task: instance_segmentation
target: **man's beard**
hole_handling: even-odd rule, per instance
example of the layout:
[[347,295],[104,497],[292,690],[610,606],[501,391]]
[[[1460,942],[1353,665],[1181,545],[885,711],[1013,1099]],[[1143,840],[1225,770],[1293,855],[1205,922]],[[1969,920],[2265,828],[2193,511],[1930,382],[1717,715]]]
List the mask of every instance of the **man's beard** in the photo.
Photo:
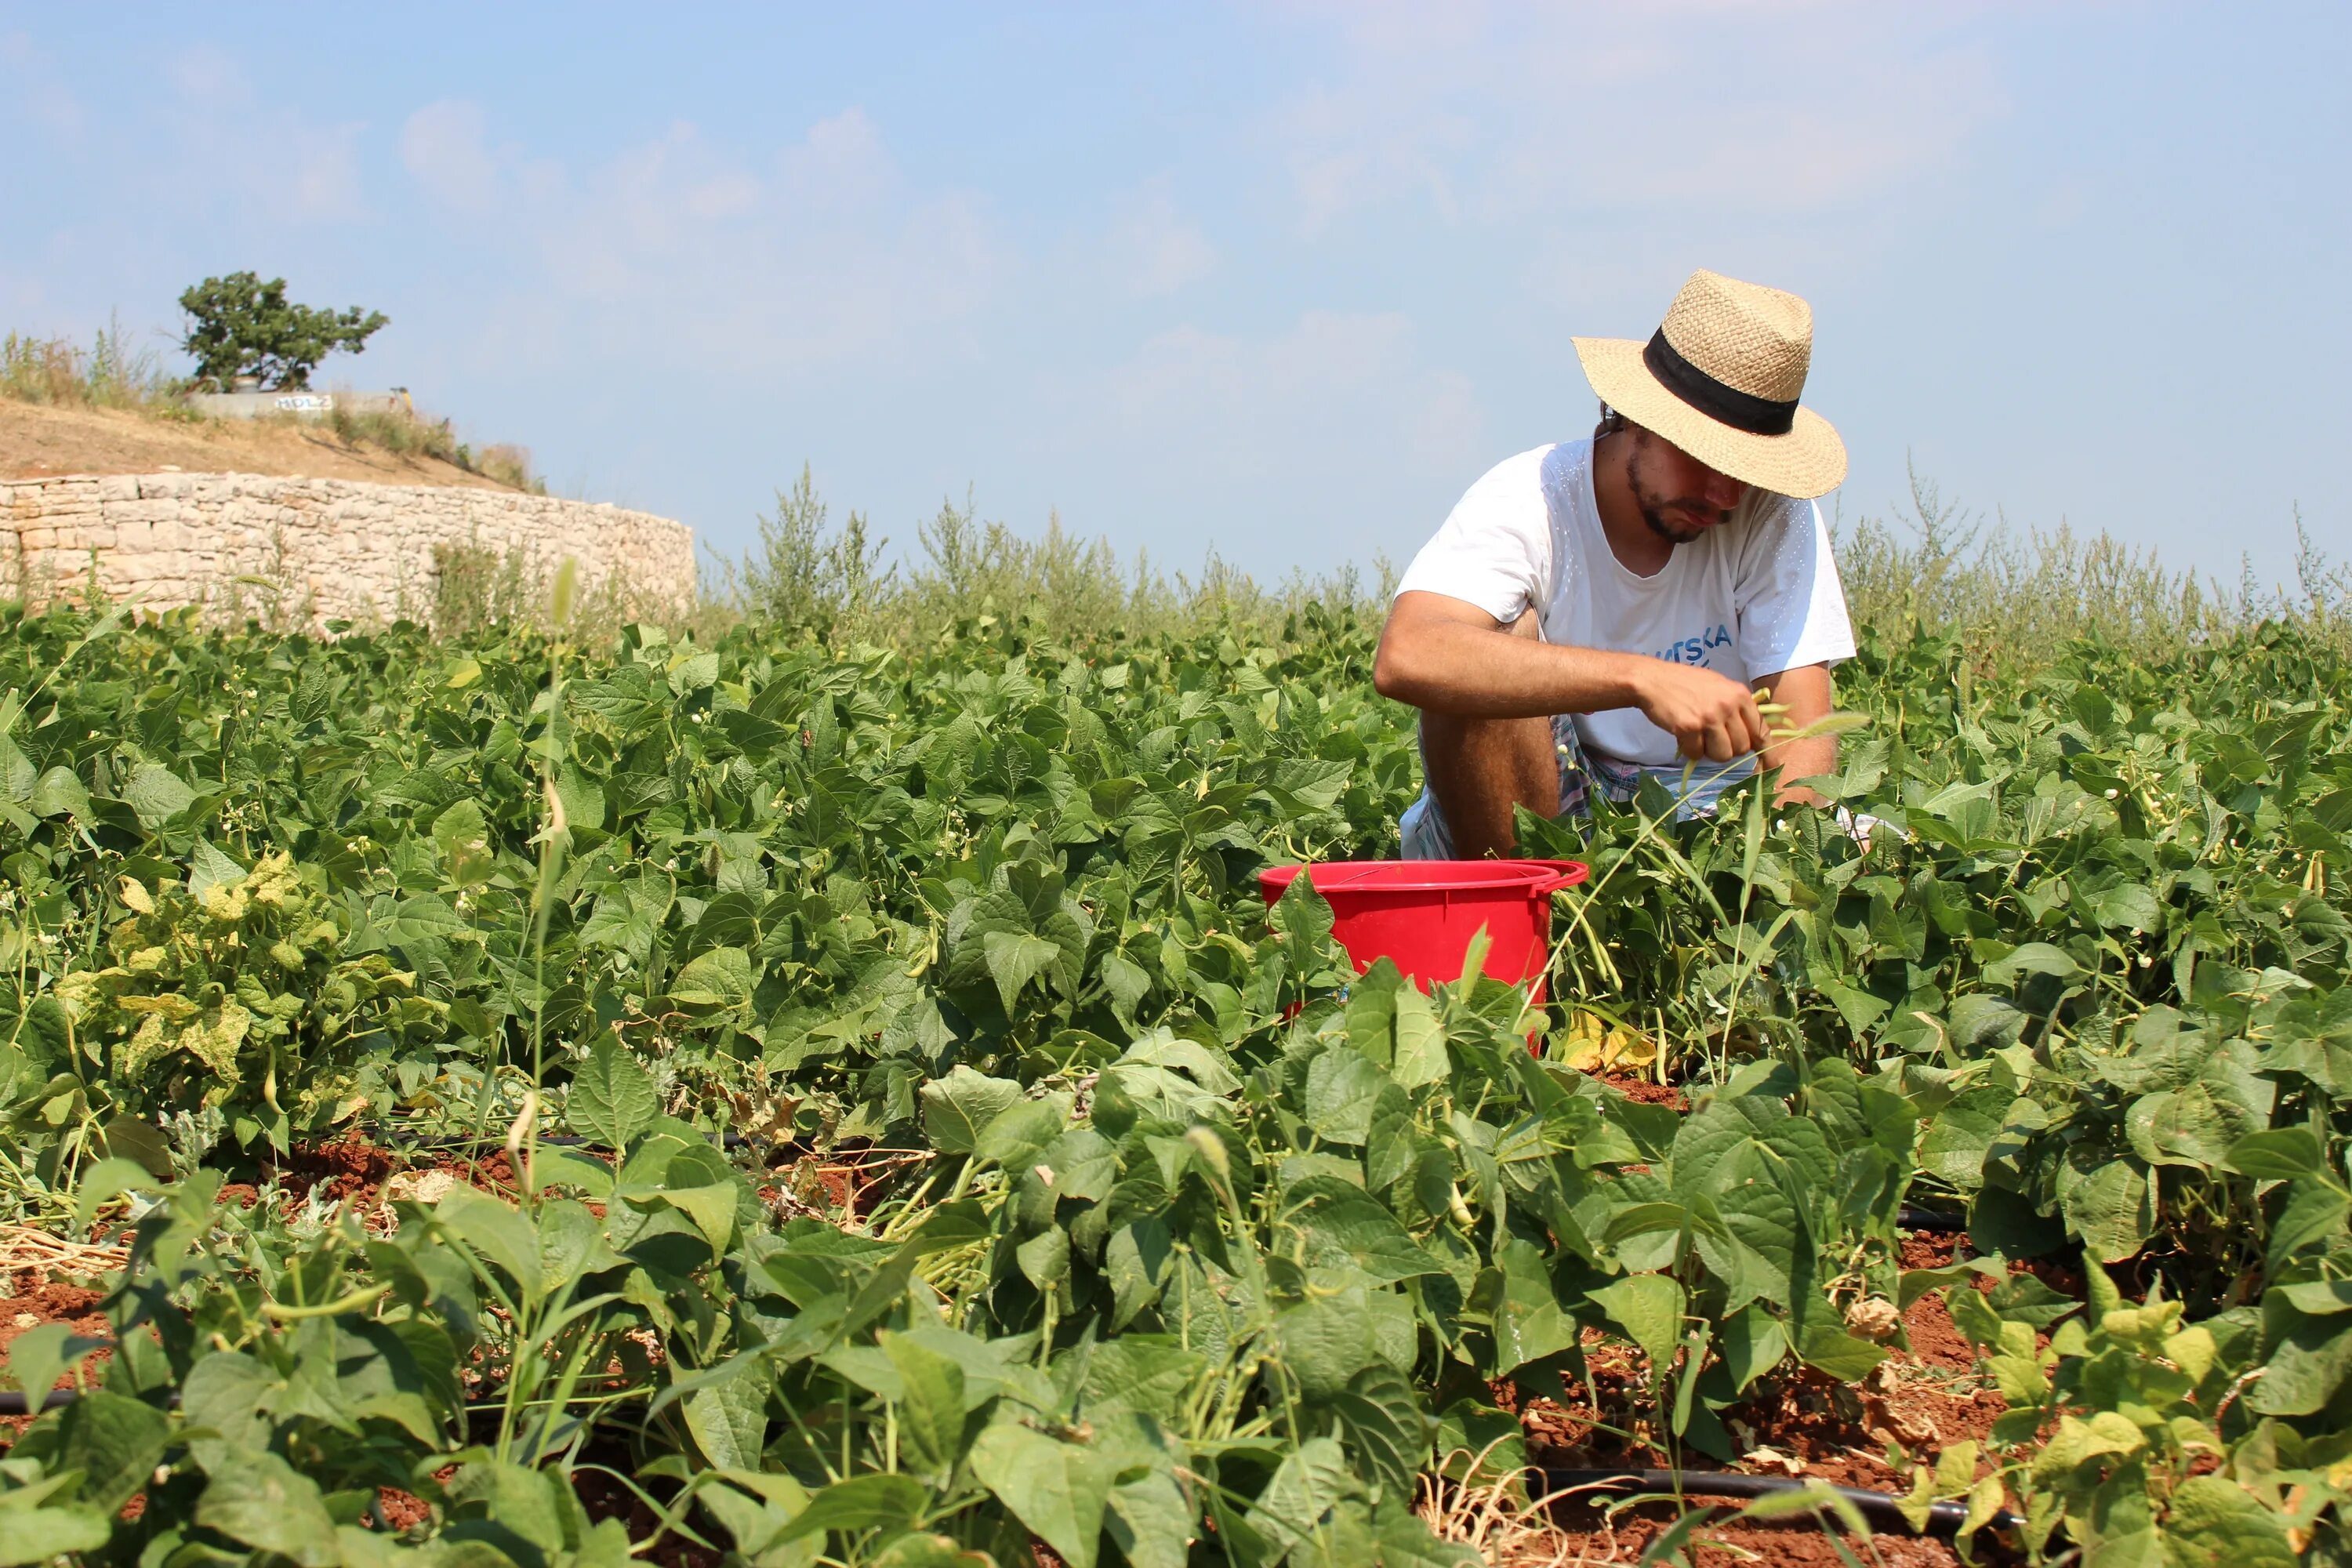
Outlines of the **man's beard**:
[[1717,524],[1728,520],[1730,513],[1695,498],[1662,499],[1643,491],[1638,481],[1632,481],[1632,489],[1639,512],[1647,527],[1658,537],[1675,545],[1696,542],[1713,524],[1686,521],[1692,512],[1711,517]]
[[[1625,468],[1626,482],[1643,522],[1657,537],[1675,546],[1695,542],[1712,525],[1728,521],[1732,514],[1729,510],[1720,509],[1697,497],[1664,498],[1644,488],[1637,470],[1637,462],[1630,458]],[[1646,447],[1650,434],[1635,429],[1635,459]],[[1686,521],[1695,514],[1707,521]],[[1682,521],[1678,521],[1672,513],[1680,513]]]

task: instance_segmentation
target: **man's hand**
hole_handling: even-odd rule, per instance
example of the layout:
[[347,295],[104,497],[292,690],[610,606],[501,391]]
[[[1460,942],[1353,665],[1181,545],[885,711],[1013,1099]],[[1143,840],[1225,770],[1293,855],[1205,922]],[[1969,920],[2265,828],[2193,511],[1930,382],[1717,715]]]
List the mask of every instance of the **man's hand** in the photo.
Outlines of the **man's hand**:
[[1673,734],[1683,755],[1723,763],[1762,749],[1769,741],[1768,730],[1749,687],[1709,669],[1651,659],[1640,675],[1636,705],[1651,721]]
[[1685,755],[1723,763],[1758,751],[1769,743],[1767,727],[1748,686],[1707,669],[1668,663],[1646,655],[1550,645],[1539,640],[1532,614],[1508,628],[1477,606],[1432,593],[1408,592],[1398,595],[1383,632],[1374,668],[1374,686],[1384,696],[1461,719],[1514,719],[1636,708],[1675,738]]

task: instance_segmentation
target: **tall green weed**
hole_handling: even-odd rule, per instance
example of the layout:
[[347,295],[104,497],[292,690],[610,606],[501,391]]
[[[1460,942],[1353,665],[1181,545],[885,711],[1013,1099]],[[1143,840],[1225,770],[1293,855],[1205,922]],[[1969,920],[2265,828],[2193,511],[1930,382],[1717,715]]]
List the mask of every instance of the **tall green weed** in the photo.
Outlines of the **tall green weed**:
[[324,424],[346,443],[372,446],[396,455],[414,455],[433,458],[518,489],[545,494],[545,483],[532,471],[530,455],[527,448],[509,444],[491,444],[478,448],[458,437],[449,421],[425,418],[410,413],[379,408],[353,410],[338,405],[328,414]]
[[2315,543],[2298,514],[2294,587],[2262,586],[2247,563],[2235,585],[2164,564],[2152,546],[2134,545],[2104,531],[2082,536],[2066,525],[2019,534],[2000,515],[1988,521],[1913,470],[1908,514],[1833,529],[1835,554],[1855,624],[1897,639],[1917,633],[1958,637],[1978,663],[2023,672],[2048,667],[2076,639],[2088,637],[2136,655],[2156,657],[2252,631],[2266,620],[2287,623],[2340,647],[2352,641],[2352,567],[2335,562]]
[[792,489],[778,492],[775,511],[759,519],[760,542],[740,560],[718,563],[715,602],[743,616],[832,637],[849,635],[892,647],[928,646],[976,616],[1007,624],[1021,619],[1052,638],[1182,636],[1220,625],[1254,636],[1274,637],[1311,605],[1331,615],[1377,616],[1384,607],[1395,574],[1384,560],[1376,562],[1377,581],[1368,582],[1352,564],[1311,578],[1299,572],[1269,587],[1211,551],[1196,574],[1163,571],[1142,551],[1129,560],[1105,538],[1073,534],[1054,516],[1040,537],[1026,538],[1001,521],[982,520],[971,501],[943,500],[938,514],[918,524],[914,552],[892,559],[888,541],[858,511],[835,526],[806,468]]
[[184,384],[165,372],[155,351],[133,346],[118,321],[98,331],[88,349],[63,336],[45,338],[11,331],[0,340],[0,396],[47,405],[118,408],[174,416],[183,413],[178,399]]
[[[1182,635],[1213,624],[1271,637],[1308,605],[1378,619],[1395,588],[1396,568],[1379,556],[1369,577],[1351,564],[1266,585],[1211,552],[1197,574],[1162,571],[1144,551],[1128,558],[1106,539],[1071,533],[1055,516],[1033,538],[950,500],[917,526],[912,551],[898,550],[862,511],[835,523],[807,468],[759,521],[759,540],[740,560],[719,560],[710,593],[714,610],[833,637],[850,635],[893,647],[927,646],[971,616],[1027,616],[1054,637]],[[2145,658],[2216,643],[2275,621],[2334,647],[2352,647],[2352,566],[2331,560],[2298,520],[2294,587],[2261,587],[2249,566],[2234,586],[2164,564],[2154,549],[2064,527],[2021,534],[1948,498],[1934,481],[1914,473],[1908,513],[1832,527],[1836,556],[1856,626],[1896,642],[1920,636],[1954,638],[1979,670],[2028,674],[2052,666],[2080,637]]]

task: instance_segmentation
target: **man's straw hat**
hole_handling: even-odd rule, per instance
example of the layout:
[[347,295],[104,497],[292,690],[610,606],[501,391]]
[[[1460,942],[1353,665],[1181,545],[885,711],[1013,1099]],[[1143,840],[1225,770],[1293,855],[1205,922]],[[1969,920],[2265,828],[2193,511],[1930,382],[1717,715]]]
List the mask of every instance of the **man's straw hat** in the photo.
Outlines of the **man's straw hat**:
[[1840,485],[1848,468],[1844,447],[1835,429],[1821,416],[1799,405],[1811,348],[1811,312],[1799,296],[1701,270],[1695,272],[1675,299],[1660,329],[1646,344],[1630,340],[1575,338],[1574,346],[1592,387],[1608,405],[1725,475],[1774,493],[1810,500]]

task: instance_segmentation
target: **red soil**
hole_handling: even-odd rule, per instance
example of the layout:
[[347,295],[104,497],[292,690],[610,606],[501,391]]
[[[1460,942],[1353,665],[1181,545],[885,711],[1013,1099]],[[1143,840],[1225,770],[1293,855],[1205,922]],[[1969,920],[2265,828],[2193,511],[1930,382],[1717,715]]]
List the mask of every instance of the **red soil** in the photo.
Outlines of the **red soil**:
[[378,1489],[376,1513],[384,1527],[394,1531],[403,1531],[429,1521],[431,1510],[424,1501],[414,1494],[399,1489],[384,1487]]
[[16,1277],[11,1296],[0,1300],[0,1357],[20,1334],[47,1321],[66,1322],[76,1333],[110,1337],[110,1328],[96,1310],[105,1293],[69,1283],[42,1280],[29,1271]]
[[[1887,1568],[1957,1568],[1962,1561],[1946,1541],[1879,1532],[1867,1544],[1840,1531],[1844,1554],[1818,1523],[1792,1521],[1787,1522],[1702,1524],[1691,1537],[1689,1556],[1701,1568],[1727,1568],[1733,1563],[1758,1563],[1798,1568],[1850,1568],[1857,1561]],[[1697,1510],[1726,1520],[1738,1506],[1693,1498],[1682,1508],[1670,1501],[1619,1507],[1612,1515],[1608,1502],[1561,1501],[1551,1511],[1560,1532],[1539,1542],[1547,1554],[1557,1548],[1567,1564],[1634,1564],[1648,1545],[1686,1510]]]
[[[112,1327],[96,1309],[104,1297],[102,1292],[55,1279],[46,1280],[27,1270],[13,1277],[13,1294],[0,1301],[0,1361],[20,1335],[46,1322],[62,1322],[74,1333],[88,1338],[112,1340]],[[32,1425],[35,1415],[0,1417],[0,1451]],[[111,1354],[110,1348],[92,1352],[83,1362],[84,1377],[94,1379]],[[69,1372],[61,1375],[54,1386],[66,1389],[76,1385]]]
[[[1939,1296],[1930,1294],[1904,1312],[1904,1340],[1882,1368],[1858,1384],[1843,1384],[1809,1369],[1764,1385],[1725,1415],[1743,1451],[1765,1447],[1794,1462],[1797,1477],[1878,1491],[1908,1493],[1910,1463],[1934,1464],[1942,1448],[1961,1439],[1985,1440],[2004,1405],[1995,1392],[1979,1385],[1975,1351],[1958,1331]],[[1498,1405],[1519,1415],[1532,1462],[1554,1468],[1672,1468],[1674,1462],[1647,1414],[1643,1366],[1633,1348],[1593,1332],[1585,1337],[1597,1410],[1582,1387],[1570,1387],[1569,1402],[1523,1393],[1506,1381],[1492,1389]],[[1665,1503],[1616,1510],[1605,1497],[1555,1506],[1570,1562],[1633,1563],[1678,1512]],[[1827,1564],[1846,1563],[1817,1524],[1731,1524],[1700,1532],[1725,1544],[1701,1547],[1694,1559],[1701,1564],[1736,1562],[1741,1550],[1773,1563]],[[1939,1541],[1882,1533],[1874,1542],[1878,1561],[1894,1568],[1958,1563],[1953,1548]],[[1907,1268],[1945,1267],[1970,1250],[1963,1235],[1916,1235],[1904,1238],[1899,1260]],[[1775,1474],[1788,1473],[1787,1466],[1743,1466]],[[1887,1459],[1898,1447],[1906,1462],[1899,1471]],[[1685,1463],[1707,1468],[1713,1461],[1685,1454]],[[1848,1548],[1867,1562],[1870,1550],[1850,1542]],[[1631,1444],[1611,1427],[1635,1434]],[[1564,1542],[1547,1536],[1544,1551]],[[1694,1498],[1692,1507],[1717,1506]]]
[[1591,1076],[1638,1103],[1664,1105],[1676,1111],[1686,1111],[1689,1108],[1687,1099],[1679,1084],[1664,1084],[1634,1075],[1612,1071],[1603,1071]]
[[[415,1160],[354,1137],[331,1143],[297,1148],[285,1164],[274,1173],[278,1184],[297,1205],[318,1195],[331,1201],[350,1202],[364,1213],[382,1206],[383,1184],[399,1171],[446,1171],[480,1190],[512,1200],[520,1191],[510,1160],[502,1149],[478,1160],[446,1152],[425,1152],[425,1157]],[[241,1184],[224,1191],[224,1197],[236,1196],[248,1205],[258,1198],[254,1187]]]

